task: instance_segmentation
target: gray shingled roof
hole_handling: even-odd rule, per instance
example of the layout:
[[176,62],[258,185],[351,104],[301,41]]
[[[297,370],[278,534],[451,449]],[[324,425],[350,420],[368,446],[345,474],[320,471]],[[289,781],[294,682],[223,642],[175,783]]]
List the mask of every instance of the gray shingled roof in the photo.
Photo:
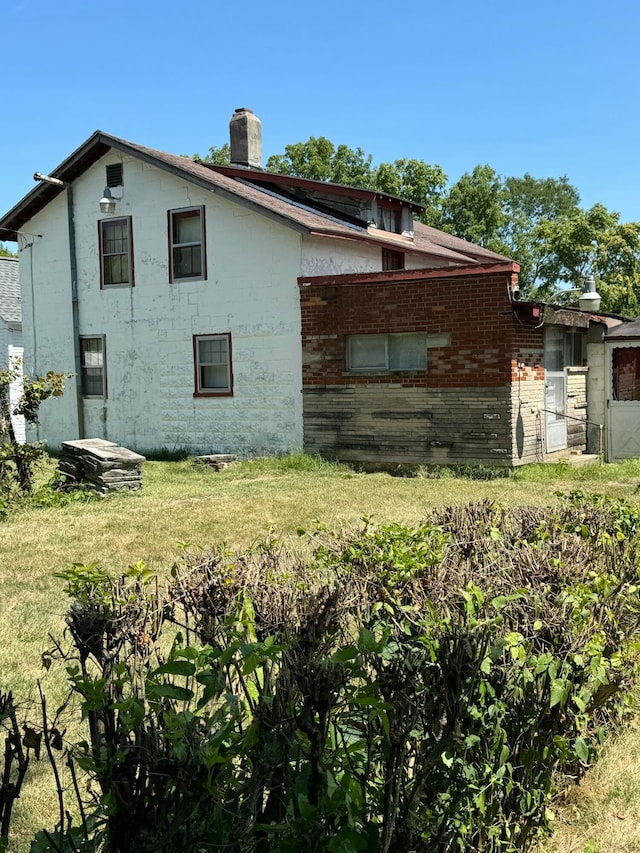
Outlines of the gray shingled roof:
[[[211,166],[198,163],[186,157],[173,155],[97,131],[50,174],[61,180],[71,182],[112,148],[141,159],[231,200],[244,205],[304,233],[359,240],[408,252],[414,252],[436,260],[443,267],[466,264],[513,263],[510,259],[416,222],[413,241],[398,242],[398,235],[376,232],[341,219],[338,214],[332,216],[279,195],[276,187],[269,189],[259,185],[265,174],[252,169],[242,170],[242,175],[226,175]],[[36,213],[61,192],[62,188],[41,182],[11,210],[0,218],[0,228],[7,239],[17,239],[15,232]],[[328,191],[331,186],[320,182],[306,181]],[[367,192],[357,188],[358,193]]]
[[7,323],[21,323],[21,309],[18,262],[18,258],[12,258],[0,256],[0,318]]

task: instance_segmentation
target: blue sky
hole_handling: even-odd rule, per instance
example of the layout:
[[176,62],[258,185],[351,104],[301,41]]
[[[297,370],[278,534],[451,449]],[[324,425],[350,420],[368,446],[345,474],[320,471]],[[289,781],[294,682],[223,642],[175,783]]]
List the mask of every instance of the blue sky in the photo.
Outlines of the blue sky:
[[202,153],[228,140],[228,121],[236,107],[250,107],[262,120],[264,160],[289,144],[320,135],[371,154],[375,163],[411,156],[442,166],[452,182],[479,163],[488,163],[503,175],[566,176],[577,188],[585,208],[598,201],[621,214],[623,221],[640,220],[640,49],[640,5],[634,0],[590,0],[484,1],[387,3],[328,0],[321,2],[177,2],[138,0],[3,0],[0,18],[3,77],[0,135],[0,213],[5,213],[33,187],[33,171],[50,172],[97,129],[152,147],[178,154]]

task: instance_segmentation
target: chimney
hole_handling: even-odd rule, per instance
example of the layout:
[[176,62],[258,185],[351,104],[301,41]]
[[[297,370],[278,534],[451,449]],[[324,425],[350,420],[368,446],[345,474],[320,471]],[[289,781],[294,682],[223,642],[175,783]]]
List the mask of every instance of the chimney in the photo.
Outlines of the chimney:
[[261,122],[249,108],[237,108],[230,121],[230,132],[231,166],[262,170],[262,155]]

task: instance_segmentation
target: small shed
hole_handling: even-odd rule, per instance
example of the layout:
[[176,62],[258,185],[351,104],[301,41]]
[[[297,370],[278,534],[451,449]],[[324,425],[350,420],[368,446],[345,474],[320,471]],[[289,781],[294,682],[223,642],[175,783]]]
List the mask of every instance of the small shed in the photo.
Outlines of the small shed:
[[634,320],[623,323],[608,331],[604,337],[605,380],[604,387],[606,398],[607,411],[606,415],[607,425],[606,460],[612,462],[640,456],[640,317]]

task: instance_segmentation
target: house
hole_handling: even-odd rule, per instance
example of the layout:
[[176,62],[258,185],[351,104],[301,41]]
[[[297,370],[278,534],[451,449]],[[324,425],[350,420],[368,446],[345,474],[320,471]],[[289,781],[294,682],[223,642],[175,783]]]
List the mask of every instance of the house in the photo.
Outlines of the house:
[[[9,392],[9,401],[12,410],[18,403],[22,393],[22,363],[23,357],[20,292],[19,279],[19,264],[17,258],[0,256],[0,368],[15,368],[17,372],[16,378],[11,384]],[[12,415],[11,419],[16,439],[22,444],[25,440],[25,422],[22,416]]]
[[301,448],[331,457],[375,464],[469,462],[514,465],[588,447],[585,349],[603,323],[602,317],[518,302],[516,262],[419,223],[420,205],[378,192],[263,172],[260,122],[250,110],[237,109],[230,123],[232,163],[226,167],[194,162],[97,131],[49,175],[36,174],[37,186],[0,220],[0,229],[19,242],[26,367],[31,371],[57,370],[76,374],[77,391],[43,405],[39,435],[53,446],[78,437],[98,437],[144,452],[162,448],[246,456],[284,452]]

